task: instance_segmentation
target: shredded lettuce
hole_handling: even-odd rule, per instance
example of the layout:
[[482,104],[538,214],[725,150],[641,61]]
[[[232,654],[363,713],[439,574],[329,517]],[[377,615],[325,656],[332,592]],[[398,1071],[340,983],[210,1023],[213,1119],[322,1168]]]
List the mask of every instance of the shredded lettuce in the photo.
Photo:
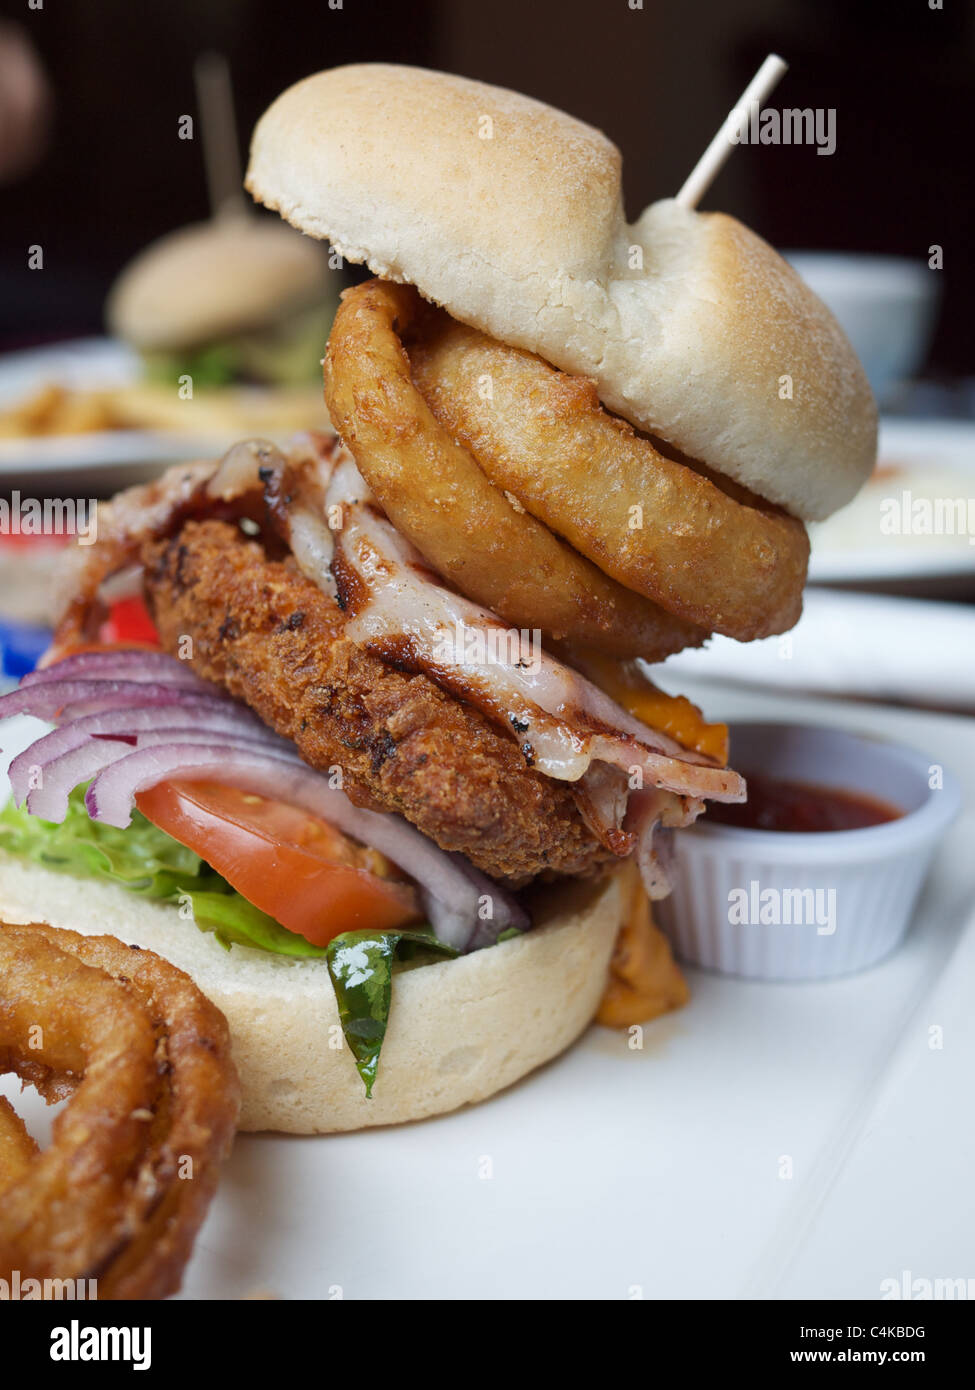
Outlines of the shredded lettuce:
[[436,938],[429,926],[385,932],[351,931],[334,938],[327,947],[316,946],[255,907],[193,851],[176,841],[135,810],[130,827],[121,830],[90,819],[84,803],[84,787],[71,792],[66,819],[60,824],[45,821],[10,802],[0,811],[0,848],[54,870],[79,877],[107,879],[148,898],[175,904],[227,949],[234,943],[286,956],[324,958],[334,987],[345,1038],[366,1088],[367,1098],[371,1096],[390,1013],[393,969],[402,960],[418,965],[458,953]]
[[258,331],[233,335],[195,348],[177,352],[146,352],[144,359],[148,378],[163,384],[175,383],[183,375],[191,375],[195,390],[215,389],[241,382],[259,383],[280,387],[299,387],[320,379],[320,359],[330,331],[336,303],[329,299],[324,303],[293,312],[278,322],[265,325]]
[[167,385],[179,380],[183,375],[190,375],[195,389],[219,388],[233,383],[239,376],[242,369],[241,353],[233,340],[207,346],[194,351],[188,351],[180,355],[159,353],[146,356],[147,374],[150,380]]

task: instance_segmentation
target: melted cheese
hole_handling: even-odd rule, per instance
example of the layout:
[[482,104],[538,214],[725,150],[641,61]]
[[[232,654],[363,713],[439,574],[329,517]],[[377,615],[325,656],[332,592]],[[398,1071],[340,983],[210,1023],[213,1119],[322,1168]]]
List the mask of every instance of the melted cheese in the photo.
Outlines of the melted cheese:
[[712,757],[722,766],[728,766],[728,725],[706,722],[701,710],[685,697],[668,695],[653,684],[635,662],[623,662],[586,650],[573,649],[572,659],[580,665],[586,675],[597,684],[617,703],[642,722],[674,739],[684,747]]
[[669,942],[652,920],[650,904],[633,860],[626,862],[620,869],[624,899],[624,915],[611,962],[608,980],[595,1020],[608,1027],[623,1028],[648,1021],[662,1014],[684,1006],[690,998],[686,982],[673,957]]

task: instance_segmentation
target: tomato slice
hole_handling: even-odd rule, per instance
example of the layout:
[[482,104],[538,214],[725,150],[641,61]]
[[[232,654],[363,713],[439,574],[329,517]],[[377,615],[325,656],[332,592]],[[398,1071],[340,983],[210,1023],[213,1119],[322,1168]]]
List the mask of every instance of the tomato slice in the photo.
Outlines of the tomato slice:
[[141,597],[135,596],[111,603],[108,616],[99,630],[100,644],[110,646],[119,645],[134,646],[148,645],[158,649],[160,643],[154,623]]
[[388,930],[416,921],[420,916],[415,889],[399,875],[394,866],[379,852],[356,844],[325,821],[289,805],[213,782],[166,781],[137,795],[137,806],[148,819],[172,837],[192,849],[255,906],[316,945],[324,945],[339,934],[352,930]]
[[156,651],[160,650],[161,644],[153,621],[142,599],[136,596],[128,599],[119,600],[111,605],[107,616],[99,626],[97,641],[54,641],[40,664],[46,668],[67,655],[91,651],[105,651],[116,647]]

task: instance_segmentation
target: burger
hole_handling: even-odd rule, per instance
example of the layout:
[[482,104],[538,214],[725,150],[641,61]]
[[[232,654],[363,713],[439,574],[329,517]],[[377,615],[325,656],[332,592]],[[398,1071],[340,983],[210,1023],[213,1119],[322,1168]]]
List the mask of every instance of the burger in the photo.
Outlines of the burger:
[[232,385],[297,386],[309,383],[315,377],[322,339],[328,330],[337,299],[323,249],[271,219],[229,213],[206,222],[180,227],[149,245],[124,267],[111,289],[106,304],[106,320],[113,333],[140,353],[150,380],[170,386],[188,374],[199,389]]
[[[10,764],[15,803],[3,813],[0,909],[8,920],[42,920],[149,946],[190,972],[228,1017],[244,1091],[243,1127],[319,1132],[416,1119],[488,1097],[564,1050],[593,1020],[630,1025],[683,1002],[687,991],[649,909],[668,889],[668,844],[714,801],[742,801],[747,788],[727,763],[727,734],[686,700],[658,690],[647,668],[718,631],[744,641],[787,630],[798,619],[809,548],[804,525],[846,504],[872,470],[876,412],[862,369],[836,322],[778,254],[736,220],[661,201],[629,225],[622,211],[620,153],[601,132],[525,96],[437,72],[362,64],[316,74],[284,92],[258,123],[246,185],[256,199],[373,275],[344,294],[324,355],[324,388],[331,426],[279,446],[245,439],[216,462],[178,468],[100,508],[97,543],[77,552],[65,578],[64,610],[48,662],[0,702],[0,710],[57,722]],[[112,628],[112,604],[144,600],[151,639]]]

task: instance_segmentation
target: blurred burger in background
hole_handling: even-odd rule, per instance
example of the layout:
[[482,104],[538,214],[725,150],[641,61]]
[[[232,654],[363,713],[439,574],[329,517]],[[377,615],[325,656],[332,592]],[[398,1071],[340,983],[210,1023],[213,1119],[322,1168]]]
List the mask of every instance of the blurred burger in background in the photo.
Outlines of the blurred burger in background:
[[321,424],[320,360],[337,306],[342,277],[320,242],[272,218],[256,214],[242,197],[239,147],[230,70],[225,55],[203,52],[194,63],[199,125],[211,218],[166,231],[122,267],[105,301],[105,320],[113,341],[86,339],[59,344],[56,353],[25,353],[15,362],[7,391],[0,380],[0,461],[31,467],[153,465],[226,448],[244,433],[277,439]]
[[337,293],[322,246],[276,221],[235,214],[180,228],[152,243],[121,271],[105,304],[109,330],[142,354],[149,379],[168,385],[189,374],[196,389],[236,384],[295,387],[319,382],[321,353],[337,304]]
[[[0,464],[4,458],[4,442],[51,436],[91,436],[99,432],[134,431],[161,437],[157,448],[138,455],[155,463],[226,447],[243,433],[284,439],[293,432],[322,424],[320,361],[336,310],[343,278],[319,243],[274,220],[236,211],[173,230],[144,248],[120,273],[106,300],[105,317],[113,339],[108,366],[82,362],[69,380],[60,375],[72,345],[62,348],[59,363],[37,362],[30,391],[18,393],[6,408],[0,407]],[[101,456],[80,440],[84,461],[97,463]],[[91,345],[84,341],[75,345],[82,353]]]

